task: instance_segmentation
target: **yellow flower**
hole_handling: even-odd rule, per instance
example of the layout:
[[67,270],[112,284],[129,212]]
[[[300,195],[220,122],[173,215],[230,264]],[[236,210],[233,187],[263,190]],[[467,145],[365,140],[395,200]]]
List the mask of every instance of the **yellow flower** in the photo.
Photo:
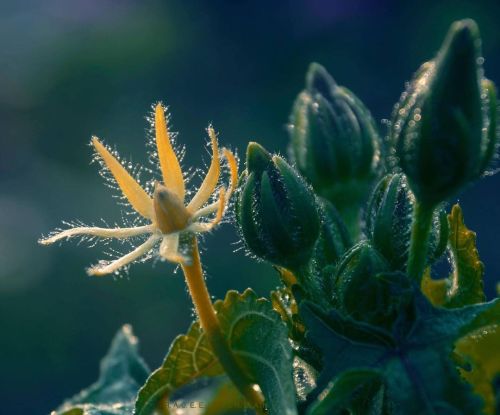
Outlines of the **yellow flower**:
[[[221,168],[220,156],[216,134],[212,127],[208,126],[208,134],[211,140],[212,158],[208,171],[200,187],[188,203],[184,202],[186,194],[184,176],[179,160],[173,148],[163,106],[158,103],[155,108],[155,127],[156,147],[163,183],[155,182],[153,194],[149,194],[126,169],[97,138],[93,137],[91,142],[103,164],[110,172],[124,196],[136,212],[149,222],[145,225],[119,228],[104,228],[79,226],[56,232],[45,238],[40,239],[39,243],[47,245],[63,239],[67,239],[78,236],[82,237],[113,238],[122,239],[135,237],[139,235],[149,235],[146,241],[125,255],[112,261],[102,261],[87,270],[89,275],[104,275],[113,273],[139,259],[150,256],[154,253],[169,261],[186,265],[193,259],[179,249],[180,236],[186,233],[194,234],[208,232],[220,223],[236,185],[238,172],[236,157],[227,149],[221,149],[227,163],[230,174],[230,182],[227,189],[223,186],[218,186]],[[209,204],[214,193],[218,193],[218,199]],[[209,221],[199,220],[209,217]]]

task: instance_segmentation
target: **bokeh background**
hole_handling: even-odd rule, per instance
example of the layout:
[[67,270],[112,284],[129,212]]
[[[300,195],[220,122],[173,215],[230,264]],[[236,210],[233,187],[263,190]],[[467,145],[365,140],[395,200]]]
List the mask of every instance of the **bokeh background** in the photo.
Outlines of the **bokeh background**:
[[[115,331],[124,323],[131,323],[141,342],[141,351],[152,368],[159,365],[173,337],[187,328],[193,313],[180,273],[174,274],[174,267],[163,263],[134,265],[128,278],[88,278],[83,269],[101,257],[101,250],[70,243],[45,248],[37,245],[38,236],[60,225],[61,219],[78,219],[90,223],[104,217],[110,223],[121,220],[113,199],[90,161],[89,138],[93,133],[116,145],[123,156],[144,162],[145,131],[148,127],[145,117],[154,101],[163,100],[171,107],[174,128],[188,148],[186,164],[199,165],[206,159],[204,127],[211,121],[220,133],[221,142],[243,152],[248,140],[257,140],[273,151],[286,152],[287,138],[285,126],[292,101],[303,85],[305,71],[311,60],[323,63],[340,83],[349,87],[364,101],[378,120],[387,118],[405,83],[422,62],[434,55],[451,21],[468,16],[477,20],[482,31],[486,74],[500,83],[500,3],[496,1],[378,1],[306,0],[290,2],[226,1],[28,0],[0,2],[0,409],[4,414],[46,414],[64,399],[97,379],[98,363]],[[221,298],[227,289],[243,289],[251,284],[263,296],[278,280],[271,267],[252,261],[236,249],[237,236],[232,226],[226,225],[205,240],[205,259],[209,288],[215,297]],[[486,265],[486,289],[491,298],[500,270],[498,250],[500,175],[482,180],[460,196],[467,224],[478,233],[479,251]]]

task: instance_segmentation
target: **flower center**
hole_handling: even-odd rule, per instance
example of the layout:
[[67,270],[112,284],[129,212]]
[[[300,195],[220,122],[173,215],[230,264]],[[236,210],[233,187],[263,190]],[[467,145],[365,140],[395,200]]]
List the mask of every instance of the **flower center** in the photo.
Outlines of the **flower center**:
[[186,208],[180,198],[166,187],[158,182],[156,182],[153,198],[154,209],[158,228],[165,234],[181,231],[187,227],[191,215]]

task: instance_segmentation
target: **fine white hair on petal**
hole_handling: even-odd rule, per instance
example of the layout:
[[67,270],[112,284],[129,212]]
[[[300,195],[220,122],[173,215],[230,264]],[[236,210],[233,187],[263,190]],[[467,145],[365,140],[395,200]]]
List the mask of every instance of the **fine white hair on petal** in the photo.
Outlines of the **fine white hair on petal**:
[[[137,215],[137,213],[123,193],[111,172],[99,153],[91,143],[93,151],[93,155],[91,160],[91,164],[96,162],[99,166],[99,174],[104,180],[104,185],[112,190],[112,197],[118,200],[117,204],[122,207],[123,207],[127,215]],[[144,177],[147,173],[149,175],[150,170],[143,167],[141,164],[135,163],[120,156],[115,147],[111,147],[103,140],[99,138],[99,141],[134,179],[150,196],[153,190],[152,187],[145,186],[151,181]]]
[[152,250],[161,238],[159,235],[155,234],[148,238],[145,242],[137,247],[132,251],[121,257],[113,261],[100,261],[97,265],[90,268],[86,271],[90,275],[100,276],[113,273],[125,266],[135,262]]
[[78,226],[52,233],[49,237],[40,239],[39,242],[44,245],[51,244],[62,239],[68,239],[74,237],[82,237],[115,238],[129,238],[133,236],[141,235],[145,233],[149,233],[153,231],[153,225],[145,225],[145,226],[129,228],[106,228]]
[[[155,113],[157,104],[161,104],[166,118],[168,131],[173,150],[180,163],[183,161],[186,153],[186,149],[184,145],[179,144],[177,138],[179,133],[172,130],[171,114],[170,114],[167,106],[161,102],[156,102],[151,105],[151,109],[149,113],[146,117],[150,128],[146,131],[146,149],[148,156],[148,163],[153,166],[154,174],[154,181],[163,181],[161,171],[157,148],[155,126]],[[189,177],[183,169],[183,176],[186,186],[189,182]]]
[[[174,262],[185,263],[189,260],[191,242],[195,232],[203,240],[201,233],[209,231],[217,225],[231,219],[224,215],[234,202],[229,199],[237,169],[227,149],[220,147],[216,161],[211,159],[209,164],[204,161],[205,169],[189,169],[181,171],[186,184],[195,176],[199,175],[202,185],[208,171],[217,160],[220,166],[216,177],[213,172],[210,187],[206,187],[198,211],[187,226],[176,235],[162,235],[156,224],[150,222],[150,215],[140,216],[131,205],[113,175],[117,169],[136,186],[131,177],[143,188],[150,197],[154,190],[154,179],[163,180],[163,175],[159,166],[158,152],[155,134],[154,116],[148,118],[151,125],[147,143],[150,151],[149,161],[154,165],[155,169],[147,168],[133,163],[122,158],[115,149],[98,140],[123,168],[128,175],[117,166],[115,162],[108,168],[110,156],[102,156],[102,148],[96,145],[97,138],[93,138],[91,145],[94,151],[92,162],[97,162],[101,167],[99,173],[105,180],[105,185],[113,189],[119,205],[127,208],[121,212],[122,226],[116,224],[108,225],[103,219],[104,227],[89,226],[79,222],[67,223],[68,229],[59,229],[39,241],[44,244],[49,244],[60,240],[78,237],[79,242],[89,242],[93,245],[102,240],[107,244],[116,239],[123,250],[125,245],[130,246],[131,251],[125,254],[108,245],[105,253],[110,259],[101,261],[95,266],[88,270],[88,274],[97,275],[126,273],[130,264],[136,262],[142,262],[162,256]],[[169,132],[169,138],[177,158],[181,161],[186,149],[176,144],[177,133]],[[215,149],[210,147],[214,140],[214,128],[210,125],[207,130],[211,138],[207,140],[205,149],[211,158]],[[186,196],[196,195],[200,190],[186,188]],[[220,173],[229,172],[229,186],[227,187],[226,181]],[[168,127],[170,127],[170,116],[163,105]],[[235,154],[236,164],[238,159]]]

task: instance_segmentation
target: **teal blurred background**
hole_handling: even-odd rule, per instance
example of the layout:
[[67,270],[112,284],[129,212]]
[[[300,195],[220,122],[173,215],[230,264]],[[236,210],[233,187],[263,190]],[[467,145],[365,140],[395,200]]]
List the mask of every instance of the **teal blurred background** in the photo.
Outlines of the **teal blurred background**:
[[[174,335],[185,331],[193,314],[181,274],[165,263],[134,265],[128,278],[88,278],[83,269],[103,256],[100,249],[69,243],[47,248],[38,246],[36,240],[65,220],[79,219],[87,223],[120,221],[121,215],[90,159],[89,139],[93,133],[118,147],[120,154],[137,162],[145,161],[145,117],[154,101],[162,100],[171,107],[173,126],[187,147],[186,165],[199,165],[206,156],[204,129],[211,121],[220,133],[220,143],[237,148],[242,155],[248,140],[257,140],[273,151],[286,152],[287,138],[285,126],[293,99],[303,86],[305,70],[312,60],[324,64],[340,84],[350,87],[367,105],[377,119],[387,118],[405,83],[422,62],[433,56],[453,19],[468,17],[476,19],[482,30],[486,75],[500,83],[499,1],[437,1],[406,2],[319,0],[284,2],[230,1],[193,1],[30,0],[0,3],[0,333],[0,412],[7,414],[46,414],[68,396],[97,379],[98,362],[118,327],[130,322],[141,341],[141,351],[152,368],[159,365]],[[251,284],[261,296],[278,283],[271,267],[252,261],[237,249],[234,227],[226,225],[206,238],[204,257],[211,293],[220,299],[228,289],[244,289]],[[491,298],[500,272],[498,249],[500,182],[499,175],[482,180],[460,197],[468,227],[478,232],[479,251],[486,265],[486,289]]]

